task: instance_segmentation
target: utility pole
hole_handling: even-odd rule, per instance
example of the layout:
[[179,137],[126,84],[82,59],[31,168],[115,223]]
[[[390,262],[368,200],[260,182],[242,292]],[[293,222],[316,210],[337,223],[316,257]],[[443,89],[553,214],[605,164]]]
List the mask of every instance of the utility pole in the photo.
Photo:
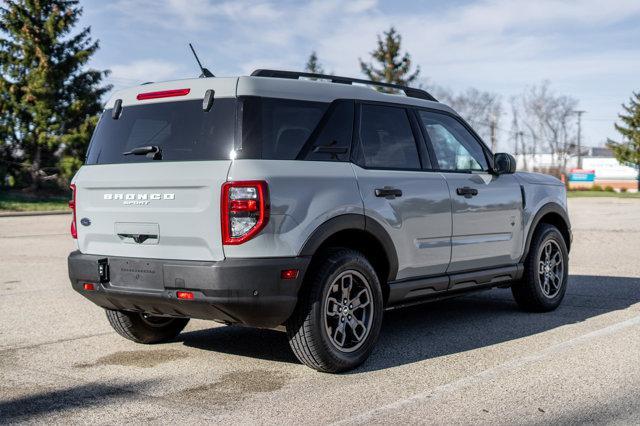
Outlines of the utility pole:
[[586,112],[583,110],[578,110],[574,111],[578,116],[578,125],[577,146],[577,167],[578,169],[582,169],[582,165],[581,144],[581,116]]
[[492,152],[496,152],[497,138],[496,132],[497,128],[497,120],[496,116],[492,113],[490,120],[490,128],[491,148]]
[[[520,145],[522,149],[521,153],[523,157],[523,170],[528,171],[527,164],[527,155],[524,142],[524,132],[520,130],[517,134],[518,137],[519,135],[520,141]],[[516,148],[517,146],[517,138],[516,140]]]

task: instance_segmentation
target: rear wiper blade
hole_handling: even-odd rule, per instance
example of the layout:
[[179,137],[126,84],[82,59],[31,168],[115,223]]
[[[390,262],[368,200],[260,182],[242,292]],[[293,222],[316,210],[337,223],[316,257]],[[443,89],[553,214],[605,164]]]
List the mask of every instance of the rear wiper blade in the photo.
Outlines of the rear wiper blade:
[[129,151],[123,153],[123,155],[145,155],[149,158],[156,160],[162,160],[162,149],[158,146],[140,146],[142,147],[137,147]]

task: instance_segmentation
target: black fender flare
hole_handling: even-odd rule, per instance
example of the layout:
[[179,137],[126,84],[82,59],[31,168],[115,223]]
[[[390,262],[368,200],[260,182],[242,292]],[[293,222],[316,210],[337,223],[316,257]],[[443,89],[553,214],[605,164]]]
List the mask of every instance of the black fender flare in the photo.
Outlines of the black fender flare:
[[323,243],[333,235],[341,231],[350,230],[358,230],[367,232],[373,236],[381,245],[386,255],[389,265],[389,281],[394,280],[397,275],[398,267],[398,257],[392,240],[388,233],[377,221],[362,214],[344,214],[334,217],[328,220],[318,227],[307,239],[300,252],[300,256],[313,256]]
[[523,254],[520,261],[524,262],[529,252],[530,245],[536,228],[544,216],[550,213],[558,214],[562,219],[568,232],[569,240],[567,243],[567,248],[569,251],[571,243],[571,227],[569,218],[565,209],[555,202],[550,202],[543,205],[536,213],[531,223],[526,239]]

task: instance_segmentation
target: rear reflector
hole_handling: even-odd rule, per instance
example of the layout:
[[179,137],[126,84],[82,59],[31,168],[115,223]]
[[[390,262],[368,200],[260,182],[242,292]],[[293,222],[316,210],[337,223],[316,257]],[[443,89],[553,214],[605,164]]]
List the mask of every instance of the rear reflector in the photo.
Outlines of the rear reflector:
[[286,270],[282,270],[281,273],[281,279],[288,280],[296,279],[298,277],[299,271],[296,269],[288,269]]
[[136,96],[136,100],[145,100],[162,98],[173,97],[184,96],[190,93],[190,88],[184,89],[178,89],[162,91],[151,92],[141,93]]
[[75,184],[71,184],[70,187],[72,191],[72,198],[69,202],[69,207],[71,208],[73,216],[72,215],[72,220],[70,228],[70,231],[72,238],[77,239],[77,235],[76,206],[76,192],[77,192]]
[[90,283],[84,283],[83,285],[83,289],[86,291],[94,291],[95,289],[95,288],[94,284]]
[[177,293],[177,297],[178,299],[187,300],[192,300],[194,299],[194,295],[192,292],[182,291],[178,291]]

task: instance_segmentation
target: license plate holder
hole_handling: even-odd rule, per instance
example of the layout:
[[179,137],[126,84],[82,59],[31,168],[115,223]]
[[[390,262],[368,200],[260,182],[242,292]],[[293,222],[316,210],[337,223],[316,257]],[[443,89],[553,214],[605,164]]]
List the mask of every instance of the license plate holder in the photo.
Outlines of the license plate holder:
[[163,268],[161,263],[151,260],[110,259],[109,265],[110,281],[111,286],[118,288],[156,290],[164,290]]

